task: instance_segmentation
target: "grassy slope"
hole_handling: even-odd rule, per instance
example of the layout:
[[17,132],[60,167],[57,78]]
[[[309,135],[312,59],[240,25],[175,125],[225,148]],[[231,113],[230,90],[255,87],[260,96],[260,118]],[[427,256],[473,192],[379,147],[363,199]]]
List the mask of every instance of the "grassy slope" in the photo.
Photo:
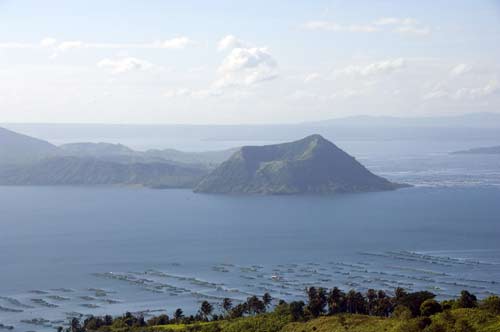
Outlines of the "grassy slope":
[[197,330],[201,332],[213,332],[217,331],[226,332],[260,331],[278,332],[279,331],[288,324],[288,319],[282,316],[278,316],[274,314],[265,314],[254,317],[248,317],[216,322],[192,324],[187,326],[183,324],[159,326],[148,328],[148,331],[185,331],[190,329]]
[[[402,332],[411,331],[410,327],[415,325],[416,321],[405,322],[396,318],[382,318],[359,315],[343,315],[343,319],[342,316],[321,317],[305,323],[290,323],[281,330],[284,332],[306,332],[310,331],[321,332],[372,332],[387,331]],[[432,316],[433,325],[442,325],[448,327],[448,331],[455,331],[457,322],[464,320],[468,322],[477,332],[500,332],[500,316],[489,313],[483,310],[475,309],[456,309],[450,311],[450,316],[439,314]]]
[[[456,320],[465,320],[469,323],[475,328],[477,332],[500,332],[500,315],[494,315],[488,312],[483,310],[473,309],[456,309],[451,311],[452,317]],[[433,323],[441,323],[446,324],[446,320],[443,314],[439,314],[432,317]]]
[[291,323],[285,326],[281,331],[292,332],[314,331],[319,332],[343,332],[347,331],[368,332],[396,331],[400,324],[400,321],[396,319],[386,319],[378,317],[373,317],[361,315],[336,315],[338,316],[322,317],[303,323]]
[[[385,318],[362,315],[353,315],[347,314],[322,317],[305,322],[299,322],[289,323],[286,317],[273,314],[266,314],[255,317],[240,318],[232,320],[188,325],[176,324],[136,329],[111,329],[112,332],[139,331],[173,331],[226,332],[384,332],[404,332],[419,331],[413,328],[417,325],[417,320],[404,321],[397,318]],[[455,324],[459,321],[465,320],[478,332],[500,332],[500,315],[494,315],[483,310],[475,309],[455,309],[450,311],[450,315],[437,314],[431,317],[434,324],[448,327],[443,331],[456,331]]]

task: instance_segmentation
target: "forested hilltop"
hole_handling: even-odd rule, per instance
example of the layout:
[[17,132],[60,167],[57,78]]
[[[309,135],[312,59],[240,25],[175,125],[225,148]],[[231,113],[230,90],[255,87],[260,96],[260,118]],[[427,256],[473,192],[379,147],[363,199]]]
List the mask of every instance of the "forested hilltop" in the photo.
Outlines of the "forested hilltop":
[[326,194],[392,190],[402,187],[370,172],[354,158],[320,135],[309,135],[301,140],[279,144],[259,146],[244,146],[203,179],[195,188],[195,192],[212,193],[263,194]]
[[173,331],[228,332],[304,332],[308,331],[325,332],[377,332],[382,331],[405,332],[500,332],[500,297],[493,295],[479,301],[474,294],[464,290],[456,300],[437,301],[433,293],[426,291],[408,292],[400,288],[396,289],[393,296],[388,295],[385,291],[369,289],[365,294],[354,290],[345,292],[336,287],[330,290],[322,288],[311,287],[306,289],[307,302],[299,301],[288,302],[273,299],[267,292],[260,298],[256,296],[249,297],[246,301],[237,303],[229,298],[224,299],[220,305],[203,301],[196,315],[185,316],[181,308],[176,309],[171,317],[165,314],[145,319],[143,315],[127,313],[119,317],[106,316],[100,317],[89,317],[81,321],[77,318],[72,319],[68,328],[59,327],[59,331],[76,332],[98,331],[107,332]]

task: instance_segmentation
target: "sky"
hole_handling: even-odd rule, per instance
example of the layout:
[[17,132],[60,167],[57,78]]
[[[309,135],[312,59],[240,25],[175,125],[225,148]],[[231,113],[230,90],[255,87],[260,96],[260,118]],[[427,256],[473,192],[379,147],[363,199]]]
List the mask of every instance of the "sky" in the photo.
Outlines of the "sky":
[[78,1],[0,0],[0,122],[85,123],[206,124],[289,123],[361,115],[413,117],[454,115],[479,112],[500,112],[500,0],[364,1],[242,1],[92,0]]

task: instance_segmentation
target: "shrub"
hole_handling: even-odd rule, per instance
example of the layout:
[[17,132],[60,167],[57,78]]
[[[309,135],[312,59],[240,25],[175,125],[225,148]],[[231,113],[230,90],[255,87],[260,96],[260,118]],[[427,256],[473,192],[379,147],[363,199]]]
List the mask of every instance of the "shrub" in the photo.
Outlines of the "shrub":
[[408,320],[412,318],[412,313],[408,307],[400,305],[394,309],[393,314],[394,317],[403,320]]
[[459,319],[461,320],[457,320],[454,327],[454,332],[475,332],[476,330],[468,321],[464,319]]
[[496,296],[490,296],[481,301],[480,307],[496,315],[500,315],[500,297]]
[[465,290],[463,290],[460,297],[457,301],[457,304],[459,308],[473,308],[477,307],[477,300],[476,296],[472,294]]
[[456,307],[456,301],[454,300],[445,300],[441,302],[442,310],[449,310],[455,307]]
[[433,315],[442,311],[442,307],[441,307],[440,303],[433,299],[428,299],[421,304],[420,309],[420,314],[423,316],[429,317],[429,316]]

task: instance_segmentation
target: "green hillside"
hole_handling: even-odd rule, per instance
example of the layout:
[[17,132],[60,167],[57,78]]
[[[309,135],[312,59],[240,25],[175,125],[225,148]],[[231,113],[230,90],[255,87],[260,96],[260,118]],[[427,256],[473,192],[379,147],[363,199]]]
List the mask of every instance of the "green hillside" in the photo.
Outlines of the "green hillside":
[[201,181],[195,189],[196,192],[215,193],[247,193],[270,194],[298,194],[305,193],[320,194],[392,190],[401,186],[393,183],[372,173],[352,157],[327,140],[319,135],[312,135],[297,141],[280,144],[261,146],[247,146],[243,147]]
[[127,327],[117,327],[101,328],[100,331],[121,332],[159,331],[202,332],[381,332],[385,331],[391,332],[500,332],[500,316],[484,310],[477,309],[453,309],[443,313],[435,314],[430,317],[430,324],[425,326],[425,320],[421,318],[398,318],[394,317],[386,318],[355,314],[343,314],[332,316],[326,316],[313,319],[306,322],[290,322],[289,318],[275,313],[265,314],[254,317],[247,317],[224,321],[214,322],[206,322],[190,324],[173,324],[131,328]]
[[356,332],[500,332],[500,297],[493,295],[479,301],[475,295],[464,290],[456,300],[437,301],[434,294],[427,291],[408,292],[401,288],[395,289],[393,297],[384,291],[370,289],[364,294],[354,290],[345,292],[336,287],[330,290],[322,288],[306,287],[307,303],[300,301],[286,302],[278,299],[272,311],[268,311],[274,301],[268,292],[261,297],[251,296],[246,301],[233,304],[233,300],[225,298],[219,306],[204,300],[197,314],[186,316],[180,308],[176,309],[171,317],[165,314],[146,318],[140,314],[127,313],[122,316],[89,317],[82,321],[74,317],[67,328],[60,327],[59,331],[74,332],[87,332],[91,331],[112,332],[173,331],[191,332]]
[[0,185],[137,185],[160,188],[171,187],[193,187],[206,172],[203,168],[187,165],[179,165],[162,162],[155,162],[143,163],[139,162],[129,163],[123,163],[107,161],[94,158],[81,158],[69,157],[56,157],[44,159],[38,163],[8,168],[0,170]]

